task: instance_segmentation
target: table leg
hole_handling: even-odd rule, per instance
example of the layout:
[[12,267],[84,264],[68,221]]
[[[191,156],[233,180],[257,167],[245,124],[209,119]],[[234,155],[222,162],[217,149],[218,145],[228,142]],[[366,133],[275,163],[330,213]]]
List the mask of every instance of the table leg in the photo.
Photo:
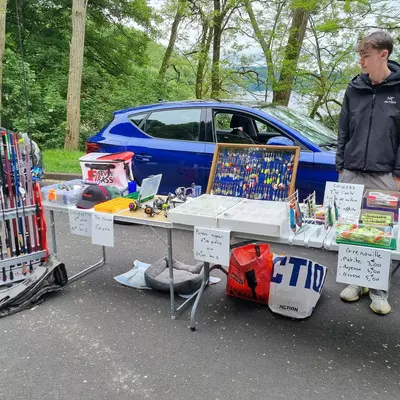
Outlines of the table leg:
[[400,262],[398,263],[397,263],[396,267],[392,270],[391,275],[392,278],[394,275],[400,267]]
[[57,250],[56,235],[55,224],[54,211],[52,210],[49,211],[50,215],[50,223],[52,242],[52,251],[53,255],[55,255],[57,254]]
[[197,308],[198,306],[205,289],[209,281],[210,269],[210,265],[207,261],[204,264],[204,272],[202,284],[197,295],[195,302],[192,308],[191,315],[191,323],[190,327],[191,331],[195,331],[195,319]]
[[102,266],[106,263],[106,250],[105,246],[102,246],[102,258],[101,260],[82,271],[77,273],[70,278],[68,279],[68,283],[71,283],[94,271]]
[[168,255],[169,276],[170,286],[170,299],[171,315],[171,319],[175,319],[175,310],[174,289],[173,267],[172,245],[172,230],[171,228],[167,228],[167,233]]

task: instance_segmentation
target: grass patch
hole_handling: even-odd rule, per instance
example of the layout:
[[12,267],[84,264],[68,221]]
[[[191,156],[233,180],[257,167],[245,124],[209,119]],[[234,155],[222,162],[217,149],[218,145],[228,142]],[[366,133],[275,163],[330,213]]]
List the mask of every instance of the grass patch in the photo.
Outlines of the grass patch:
[[44,150],[43,153],[44,167],[46,172],[55,173],[81,173],[81,170],[79,162],[79,158],[86,153],[79,151],[67,151],[60,149],[53,149],[51,150]]

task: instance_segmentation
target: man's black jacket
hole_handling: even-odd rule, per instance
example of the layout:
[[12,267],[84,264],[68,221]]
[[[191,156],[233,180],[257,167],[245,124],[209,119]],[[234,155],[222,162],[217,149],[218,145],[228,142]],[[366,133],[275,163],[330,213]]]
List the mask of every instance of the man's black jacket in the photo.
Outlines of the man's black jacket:
[[378,85],[372,85],[367,75],[361,73],[350,82],[346,91],[340,117],[336,161],[336,168],[338,172],[344,169],[366,172],[393,172],[398,178],[400,175],[400,65],[390,60],[388,66],[392,73],[385,81]]

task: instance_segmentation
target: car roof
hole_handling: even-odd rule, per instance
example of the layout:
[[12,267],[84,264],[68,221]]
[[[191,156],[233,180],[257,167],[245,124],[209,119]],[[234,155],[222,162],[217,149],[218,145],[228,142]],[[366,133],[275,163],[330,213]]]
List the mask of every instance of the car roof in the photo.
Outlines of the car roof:
[[139,112],[141,111],[146,112],[154,109],[177,108],[202,107],[206,106],[213,107],[227,107],[241,111],[253,111],[253,112],[261,107],[276,107],[265,102],[257,101],[235,100],[224,100],[206,99],[202,100],[196,99],[197,100],[173,101],[167,101],[161,100],[157,103],[149,104],[118,110],[114,112],[114,116],[131,112]]

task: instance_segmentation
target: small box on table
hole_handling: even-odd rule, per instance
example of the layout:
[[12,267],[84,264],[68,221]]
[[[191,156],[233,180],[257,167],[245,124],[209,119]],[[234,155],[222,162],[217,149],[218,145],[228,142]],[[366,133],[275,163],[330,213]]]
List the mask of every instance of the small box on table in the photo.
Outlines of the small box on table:
[[400,197],[400,192],[393,191],[375,190],[371,190],[369,189],[365,191],[363,198],[363,209],[379,211],[389,211],[394,213],[394,217],[397,222],[399,217]]

